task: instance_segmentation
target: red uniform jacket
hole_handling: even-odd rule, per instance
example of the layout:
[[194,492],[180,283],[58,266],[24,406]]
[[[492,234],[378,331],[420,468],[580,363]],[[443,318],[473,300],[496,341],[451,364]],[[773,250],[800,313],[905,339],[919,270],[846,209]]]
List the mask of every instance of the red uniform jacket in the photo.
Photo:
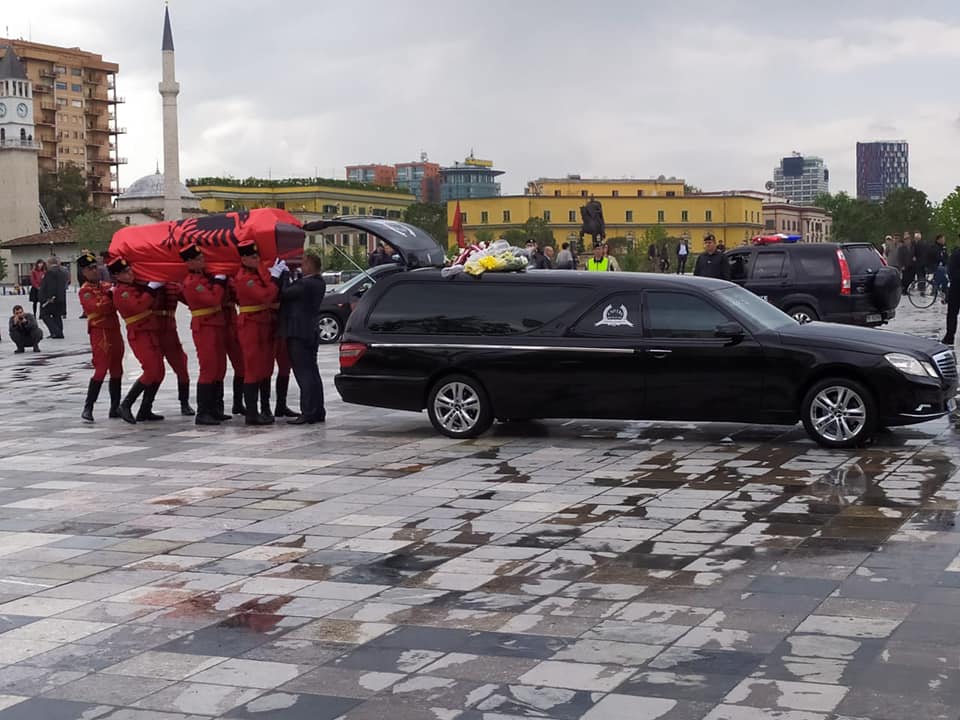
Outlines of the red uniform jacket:
[[117,310],[126,323],[128,334],[144,331],[159,331],[159,318],[154,311],[154,307],[157,300],[156,293],[152,292],[144,285],[118,282],[113,293],[113,300]]
[[212,276],[201,273],[191,273],[186,276],[183,286],[183,297],[192,314],[191,329],[195,331],[204,326],[224,326],[226,322],[223,310],[223,306],[226,298],[226,283],[214,280]]
[[238,322],[241,326],[247,322],[264,323],[272,323],[275,317],[276,304],[278,300],[279,290],[268,273],[262,267],[255,271],[243,267],[235,278],[235,292],[240,313]]
[[103,282],[85,282],[82,286],[80,292],[80,302],[88,321],[88,332],[93,333],[95,329],[110,330],[119,330],[119,321],[111,290],[113,285]]

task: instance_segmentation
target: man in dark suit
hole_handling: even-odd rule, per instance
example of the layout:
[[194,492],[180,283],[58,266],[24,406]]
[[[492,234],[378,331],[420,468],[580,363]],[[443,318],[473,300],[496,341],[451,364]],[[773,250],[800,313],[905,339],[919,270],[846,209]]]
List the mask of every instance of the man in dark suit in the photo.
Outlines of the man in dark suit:
[[284,278],[280,299],[280,332],[286,339],[289,357],[296,380],[300,388],[300,416],[287,423],[298,425],[325,422],[325,412],[322,382],[317,363],[317,354],[319,345],[318,322],[320,308],[325,292],[325,284],[321,275],[321,262],[319,257],[308,252],[303,256],[302,277],[291,282]]
[[49,337],[53,339],[63,339],[63,319],[66,315],[66,290],[69,283],[69,276],[56,257],[51,257],[47,264],[48,269],[43,279],[39,290],[40,314],[49,331]]

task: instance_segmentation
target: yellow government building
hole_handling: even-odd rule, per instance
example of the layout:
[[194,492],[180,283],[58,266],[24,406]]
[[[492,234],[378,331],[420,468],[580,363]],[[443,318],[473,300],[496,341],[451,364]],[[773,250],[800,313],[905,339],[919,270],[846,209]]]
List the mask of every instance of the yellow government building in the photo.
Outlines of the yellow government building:
[[[581,179],[577,175],[559,179],[542,178],[529,183],[524,195],[459,200],[465,234],[468,239],[474,239],[478,231],[486,229],[498,235],[512,228],[521,228],[529,218],[541,218],[548,224],[557,245],[577,240],[582,222],[579,209],[593,196],[602,204],[607,238],[624,237],[629,244],[643,240],[645,231],[656,226],[662,227],[670,238],[688,238],[693,252],[702,252],[702,238],[710,232],[729,248],[740,245],[764,230],[762,200],[758,193],[732,191],[686,194],[684,180],[674,178],[642,179]],[[456,201],[447,204],[448,227],[453,225]],[[455,244],[455,234],[451,232],[448,241]],[[589,248],[590,240],[588,235],[584,245]]]
[[199,200],[201,209],[208,212],[217,213],[233,210],[272,207],[284,209],[304,219],[342,215],[365,215],[401,219],[406,207],[415,202],[416,197],[397,188],[389,188],[347,181],[316,178],[297,178],[278,180],[251,178],[244,180],[229,178],[199,178],[186,181],[188,188]]

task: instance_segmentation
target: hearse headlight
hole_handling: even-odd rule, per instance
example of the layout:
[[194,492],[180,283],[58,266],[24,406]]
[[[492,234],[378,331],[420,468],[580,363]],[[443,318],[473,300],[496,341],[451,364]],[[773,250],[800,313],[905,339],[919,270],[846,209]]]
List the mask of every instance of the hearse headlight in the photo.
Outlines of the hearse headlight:
[[889,353],[884,356],[887,361],[902,373],[915,376],[938,378],[939,376],[935,368],[928,362],[920,360],[912,356],[901,353]]

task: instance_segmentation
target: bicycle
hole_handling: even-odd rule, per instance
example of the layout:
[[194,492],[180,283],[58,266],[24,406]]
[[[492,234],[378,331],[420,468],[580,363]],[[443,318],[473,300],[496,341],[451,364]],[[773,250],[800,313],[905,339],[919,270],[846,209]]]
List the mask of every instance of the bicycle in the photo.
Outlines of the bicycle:
[[940,298],[941,302],[945,302],[947,289],[936,273],[924,273],[910,283],[907,289],[907,296],[912,305],[918,308],[929,308]]

